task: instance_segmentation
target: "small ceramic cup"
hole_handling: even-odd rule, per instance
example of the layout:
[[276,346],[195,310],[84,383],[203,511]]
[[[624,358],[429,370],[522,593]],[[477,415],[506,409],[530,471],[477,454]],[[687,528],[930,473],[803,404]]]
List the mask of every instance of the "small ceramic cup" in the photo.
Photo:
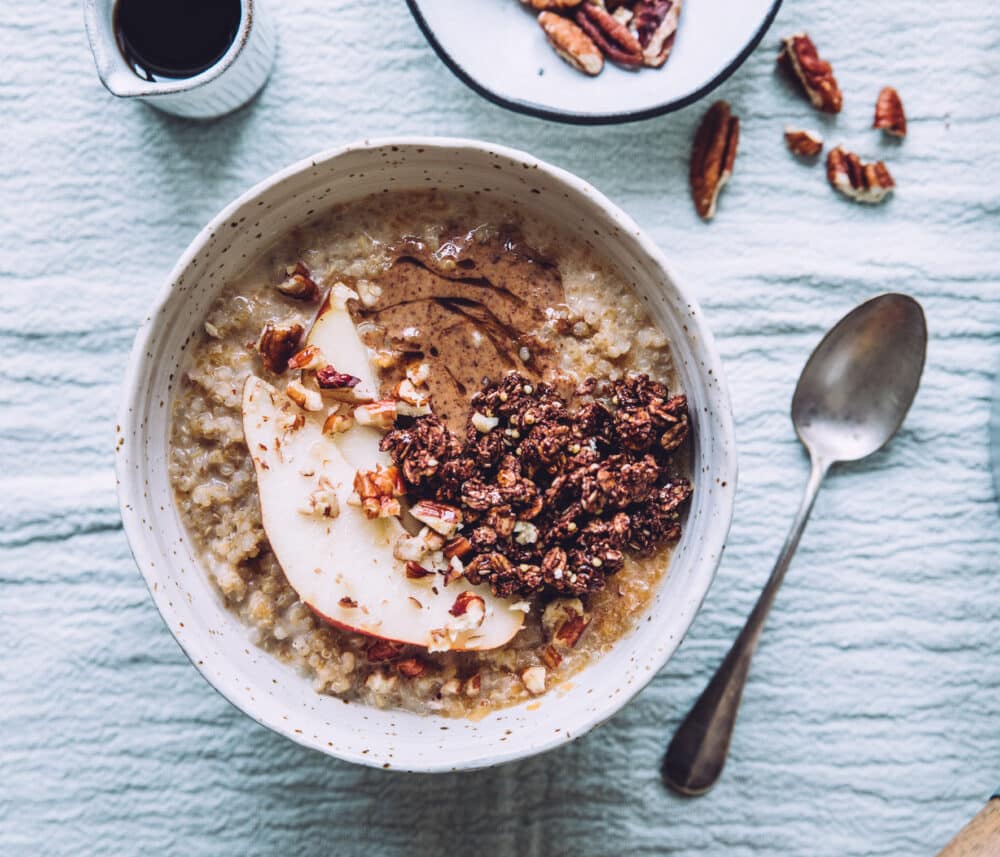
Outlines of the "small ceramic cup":
[[101,81],[114,96],[125,98],[138,98],[165,112],[189,118],[206,119],[220,116],[237,109],[254,97],[264,85],[270,73],[276,49],[276,32],[273,21],[260,0],[241,0],[241,20],[236,34],[226,53],[205,71],[184,79],[146,80],[136,74],[122,54],[114,28],[114,8],[117,0],[84,0],[84,14],[89,41]]

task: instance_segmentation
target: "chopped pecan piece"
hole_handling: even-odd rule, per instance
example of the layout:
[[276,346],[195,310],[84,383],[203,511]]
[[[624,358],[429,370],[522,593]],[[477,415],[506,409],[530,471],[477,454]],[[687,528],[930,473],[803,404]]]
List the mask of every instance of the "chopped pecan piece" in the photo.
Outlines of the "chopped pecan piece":
[[583,73],[593,76],[599,74],[603,70],[604,59],[600,50],[588,35],[574,22],[550,11],[542,11],[537,19],[550,44],[559,56],[570,65]]
[[362,380],[358,377],[345,373],[338,372],[332,365],[328,364],[318,369],[316,373],[317,382],[320,388],[325,389],[355,388]]
[[399,656],[402,651],[402,645],[389,640],[377,639],[370,644],[366,650],[366,654],[369,661],[376,662],[391,660]]
[[323,433],[331,436],[345,432],[352,428],[355,422],[352,416],[340,413],[335,410],[329,414],[324,422],[322,429]]
[[715,214],[718,195],[732,174],[739,138],[739,118],[731,114],[729,103],[718,100],[706,113],[696,133],[692,149],[690,167],[690,189],[697,213],[705,220],[710,220]]
[[396,403],[391,400],[384,400],[361,405],[354,409],[353,415],[358,424],[383,429],[391,428],[394,424],[398,413]]
[[298,509],[299,513],[308,516],[314,516],[326,518],[335,518],[339,516],[340,512],[339,500],[334,486],[328,478],[324,475],[319,477],[317,487],[309,495],[305,504]]
[[633,6],[633,15],[630,26],[635,30],[638,40],[642,47],[643,61],[644,65],[655,68],[661,67],[665,63],[671,52],[675,41],[681,9],[681,0],[641,0]]
[[320,295],[319,287],[312,278],[311,271],[300,261],[286,269],[287,278],[277,285],[277,289],[283,294],[296,300],[309,301],[316,301]]
[[541,651],[540,656],[548,668],[554,670],[560,665],[563,659],[559,652],[552,645],[546,645]]
[[864,164],[857,155],[838,146],[829,152],[827,159],[827,178],[832,187],[845,196],[857,202],[869,204],[880,204],[892,191],[895,184],[885,164],[881,161]]
[[295,324],[287,326],[278,326],[269,321],[265,325],[258,340],[257,348],[264,366],[272,373],[279,374],[283,373],[287,367],[288,361],[296,351],[304,330],[303,325]]
[[533,695],[539,695],[545,692],[546,670],[543,666],[535,666],[525,669],[521,674],[521,678],[527,690]]
[[463,687],[463,693],[468,697],[474,697],[479,695],[481,690],[481,677],[479,673],[476,673],[466,681]]
[[409,678],[416,678],[421,677],[426,674],[428,667],[426,663],[416,657],[412,657],[398,661],[395,665],[398,672]]
[[323,403],[322,398],[319,393],[315,390],[307,388],[299,381],[291,381],[286,388],[286,393],[293,402],[304,410],[312,412],[316,412],[323,409]]
[[473,546],[471,542],[463,536],[457,536],[445,544],[443,548],[444,557],[449,560],[455,557],[461,560],[467,559],[473,552]]
[[636,36],[624,25],[602,7],[588,1],[580,6],[574,18],[580,27],[597,45],[607,58],[622,66],[636,68],[643,64],[642,48]]
[[830,64],[820,59],[816,48],[810,37],[803,32],[783,39],[783,48],[777,59],[793,73],[815,109],[830,113],[840,113],[842,106],[842,95]]
[[786,128],[784,135],[787,147],[792,154],[802,158],[815,158],[821,153],[823,146],[822,136],[812,130]]
[[907,128],[906,119],[901,99],[897,91],[892,87],[887,86],[881,90],[876,103],[873,128],[880,129],[889,134],[900,138],[905,137]]
[[425,500],[415,503],[409,511],[414,518],[446,538],[453,537],[462,521],[462,513],[460,509],[446,504]]
[[346,608],[352,609],[358,607],[358,602],[351,598],[344,595],[339,601],[340,606]]
[[318,347],[313,345],[309,345],[296,353],[289,359],[287,368],[290,370],[302,370],[317,369],[324,364],[322,353]]
[[408,579],[420,579],[428,576],[432,574],[432,572],[417,562],[412,560],[405,563],[405,574]]
[[397,498],[406,492],[398,469],[393,466],[385,468],[377,464],[375,471],[357,471],[354,478],[354,490],[361,506],[367,517],[372,519],[397,516],[401,514],[401,507]]
[[476,627],[481,624],[485,617],[485,602],[483,598],[470,591],[462,591],[457,597],[449,611],[451,615],[456,617],[469,616]]
[[570,617],[554,632],[553,639],[560,644],[568,648],[574,648],[591,620],[583,614]]

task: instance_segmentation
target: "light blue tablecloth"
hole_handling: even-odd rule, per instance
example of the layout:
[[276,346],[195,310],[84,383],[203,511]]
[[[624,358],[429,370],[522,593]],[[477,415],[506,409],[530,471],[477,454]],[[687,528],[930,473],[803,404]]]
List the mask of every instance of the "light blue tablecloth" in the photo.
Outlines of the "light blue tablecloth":
[[[745,123],[735,175],[709,227],[694,217],[686,186],[688,144],[704,105],[636,126],[572,129],[512,115],[481,101],[451,76],[425,44],[401,2],[292,0],[276,5],[282,45],[272,82],[254,106],[214,124],[189,124],[107,96],[94,74],[76,2],[5,0],[0,10],[0,643],[0,855],[445,854],[890,855],[931,854],[983,804],[1000,770],[1000,528],[988,467],[987,422],[1000,338],[998,15],[996,3],[929,4],[920,0],[857,3],[787,0],[768,39],[721,91]],[[255,725],[226,704],[190,667],[157,616],[127,550],[112,489],[113,418],[124,363],[136,326],[175,259],[209,216],[251,184],[293,160],[352,139],[397,132],[477,136],[530,150],[593,181],[647,227],[703,303],[728,367],[741,449],[741,483],[730,545],[707,604],[677,656],[633,704],[597,732],[549,756],[475,774],[417,777],[359,769],[303,750]],[[824,330],[857,302],[888,288],[913,293],[926,307],[932,337],[924,386],[902,433],[885,453],[834,474],[820,500],[759,652],[725,778],[709,797],[687,802],[664,793],[657,772],[664,743],[732,639],[774,560],[807,472],[787,410],[799,367]],[[849,205],[829,191],[821,170],[790,161],[780,139],[785,123],[805,124],[889,162],[899,186],[893,201],[875,210]],[[772,74],[777,37],[807,27],[835,66],[846,97],[843,115],[822,119]],[[887,82],[898,86],[910,115],[910,136],[900,146],[868,130],[876,92]]]

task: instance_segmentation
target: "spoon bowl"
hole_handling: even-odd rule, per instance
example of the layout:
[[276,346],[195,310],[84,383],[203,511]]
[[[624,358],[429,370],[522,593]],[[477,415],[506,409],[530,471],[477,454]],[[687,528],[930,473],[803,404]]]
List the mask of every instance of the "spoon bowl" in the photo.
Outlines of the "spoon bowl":
[[792,420],[801,441],[814,455],[827,462],[858,460],[871,454],[886,444],[901,426],[918,388],[924,364],[927,340],[926,322],[920,305],[909,296],[891,293],[877,297],[854,309],[829,331],[811,355],[802,372],[792,401]]

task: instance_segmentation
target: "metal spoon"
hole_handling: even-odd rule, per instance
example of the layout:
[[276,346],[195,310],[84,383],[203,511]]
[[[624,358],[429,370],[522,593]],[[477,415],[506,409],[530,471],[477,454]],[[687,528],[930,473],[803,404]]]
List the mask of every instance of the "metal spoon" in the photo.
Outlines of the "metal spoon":
[[866,302],[844,317],[820,342],[804,368],[794,394],[791,413],[796,432],[810,454],[811,471],[803,500],[771,575],[743,629],[711,681],[676,732],[665,755],[662,772],[666,784],[684,795],[700,795],[710,790],[723,770],[749,666],[771,607],[801,537],[822,481],[833,463],[863,459],[885,445],[899,429],[917,391],[925,360],[927,336],[924,314],[918,302],[902,294],[886,294]]

